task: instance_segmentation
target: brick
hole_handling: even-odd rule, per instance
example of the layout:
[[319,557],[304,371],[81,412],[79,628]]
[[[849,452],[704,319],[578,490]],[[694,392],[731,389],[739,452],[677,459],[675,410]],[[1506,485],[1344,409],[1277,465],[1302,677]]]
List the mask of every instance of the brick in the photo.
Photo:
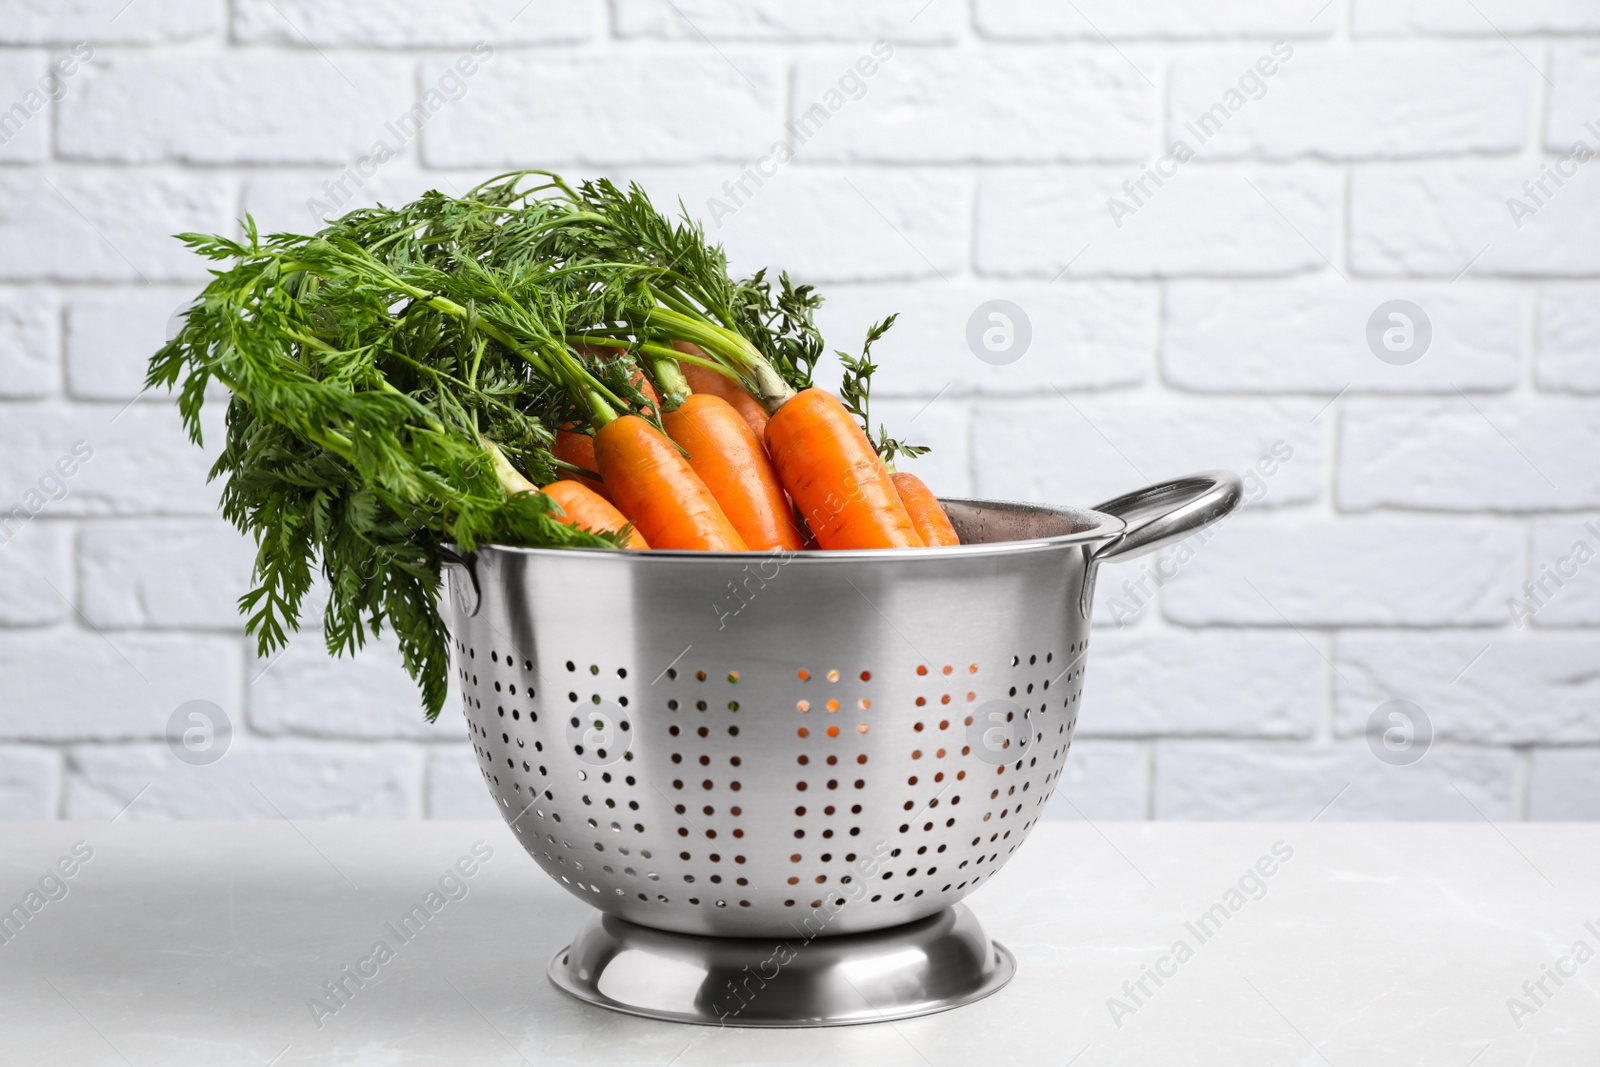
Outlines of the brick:
[[[1034,401],[981,403],[976,408],[973,453],[979,496],[1088,507],[1147,484],[1209,468],[1252,469],[1260,461],[1272,474],[1258,473],[1248,494],[1257,505],[1273,507],[1316,500],[1326,480],[1322,429],[1309,421],[1321,403],[1309,400],[1223,402],[1143,394],[1103,394]],[[1018,461],[1036,455],[1039,462]]]
[[1530,523],[1530,559],[1527,578],[1536,584],[1533,589],[1522,588],[1516,595],[1519,605],[1507,608],[1509,616],[1516,624],[1554,627],[1600,625],[1600,514],[1567,516],[1537,521]]
[[[224,55],[188,57],[181,65],[162,53],[101,53],[61,106],[57,129],[58,153],[67,158],[110,162],[283,163],[344,162],[370,150],[389,123],[413,105],[412,65],[403,59],[352,54],[280,53],[236,51]],[[274,86],[269,96],[260,91],[264,85]]]
[[[874,379],[874,396],[934,396],[1039,394],[1054,384],[1073,390],[1141,384],[1149,378],[1157,331],[1157,294],[1153,289],[1130,283],[975,281],[959,278],[950,283],[830,287],[817,320],[831,346],[857,353],[868,326],[894,312],[900,315],[894,326],[872,349],[881,367]],[[984,347],[981,330],[1010,329],[1007,340],[996,334],[997,344],[1019,345],[1025,327],[1029,342],[1013,362],[998,366],[980,359],[967,339],[969,324],[976,319],[981,334],[977,350],[992,358],[1005,358],[1010,352],[994,354]],[[1021,318],[1009,312],[1010,323],[991,318],[983,306],[999,299],[1021,308]]]
[[[1432,283],[1349,283],[1331,276],[1277,282],[1199,281],[1170,283],[1165,292],[1161,363],[1164,379],[1172,386],[1206,392],[1341,392],[1436,392],[1510,390],[1520,381],[1523,295],[1505,287],[1464,282],[1454,287]],[[1395,299],[1407,299],[1424,309],[1432,338],[1420,359],[1404,366],[1379,360],[1368,340],[1368,324],[1381,306]]]
[[240,641],[224,637],[59,630],[0,632],[0,675],[6,683],[0,707],[0,738],[12,740],[83,740],[158,739],[165,735],[168,719],[176,708],[189,700],[209,700],[236,716],[241,682]]
[[1144,744],[1098,739],[1075,740],[1060,778],[1042,817],[1048,820],[1141,820],[1147,818],[1149,790],[1149,750]]
[[1335,730],[1339,736],[1361,736],[1374,709],[1390,699],[1409,699],[1424,708],[1439,740],[1487,744],[1600,742],[1600,723],[1592,713],[1600,693],[1600,680],[1592,669],[1600,654],[1600,634],[1523,632],[1483,634],[1443,633],[1378,634],[1346,633],[1336,639]]
[[72,553],[71,531],[60,523],[36,520],[25,521],[13,511],[0,514],[0,626],[36,626],[65,621],[71,616],[74,587],[71,559]]
[[1518,151],[1527,140],[1534,74],[1520,57],[1498,41],[1492,44],[1377,44],[1354,46],[1283,45],[1271,52],[1261,46],[1179,56],[1170,66],[1170,136],[1184,141],[1202,158],[1402,158],[1466,152],[1507,153]]
[[486,0],[468,0],[443,6],[422,0],[351,0],[334,6],[307,0],[239,0],[234,7],[233,35],[237,41],[295,46],[411,47],[434,48],[469,46],[483,40],[495,46],[578,41],[594,37],[604,15],[599,0],[543,0],[529,8]]
[[1534,820],[1600,820],[1600,792],[1594,785],[1600,778],[1600,749],[1536,749],[1532,754],[1532,768],[1529,785],[1528,818]]
[[1537,298],[1535,380],[1542,389],[1591,394],[1600,393],[1600,287],[1587,284],[1554,284],[1541,287]]
[[1180,545],[1149,556],[1122,563],[1107,562],[1099,567],[1093,593],[1091,624],[1098,640],[1099,633],[1112,631],[1142,633],[1146,631],[1131,628],[1145,626],[1148,619],[1157,616],[1158,596],[1140,591],[1140,582],[1146,590],[1158,590],[1157,576],[1172,573],[1172,561],[1184,547]]
[[51,395],[59,390],[60,374],[58,355],[60,340],[58,302],[53,295],[35,290],[0,290],[0,398],[33,398]]
[[[1543,276],[1586,275],[1600,272],[1600,201],[1571,180],[1561,189],[1547,179],[1546,194],[1525,192],[1523,184],[1539,180],[1546,172],[1527,162],[1474,160],[1443,163],[1375,165],[1355,169],[1351,178],[1349,259],[1355,272],[1372,275],[1421,275],[1454,279],[1470,268],[1472,275]],[[1533,214],[1508,203],[1514,199]]]
[[[418,689],[405,671],[398,649],[387,635],[369,643],[354,656],[330,657],[318,632],[296,634],[282,652],[250,664],[249,719],[254,730],[269,736],[294,735],[321,738],[407,738],[433,740],[459,732],[426,722]],[[441,715],[453,715],[459,707],[459,697],[450,696]]]
[[[1069,275],[1160,276],[1193,274],[1258,276],[1327,269],[1326,256],[1332,256],[1340,190],[1340,176],[1321,169],[1298,166],[1265,169],[1198,165],[1181,163],[1159,188],[1148,178],[1141,194],[1134,185],[1146,173],[1137,166],[997,171],[984,177],[979,189],[975,263],[980,273],[996,275]],[[1114,218],[1110,201],[1122,204]]]
[[27,746],[0,745],[0,820],[42,820],[56,817],[62,777],[62,759],[59,753],[46,749]]
[[[457,743],[428,746],[425,793],[427,817],[431,819],[455,819],[494,820],[501,816],[488,790],[482,769],[470,745],[457,738]],[[445,711],[454,726],[454,708]]]
[[843,168],[786,166],[759,186],[748,180],[742,195],[734,185],[744,172],[731,166],[687,169],[649,169],[620,175],[643,185],[658,206],[675,205],[681,196],[690,214],[702,220],[709,241],[727,245],[731,270],[740,277],[763,267],[787,270],[799,280],[822,283],[951,277],[967,265],[972,189],[967,177],[950,169]]
[[616,33],[624,38],[647,37],[683,40],[873,40],[941,42],[959,38],[966,22],[963,5],[949,3],[924,4],[924,0],[896,0],[868,5],[845,0],[820,0],[802,6],[777,0],[615,0],[613,7]]
[[1156,819],[1264,819],[1301,821],[1313,818],[1326,807],[1325,820],[1430,820],[1475,821],[1482,817],[1500,820],[1514,817],[1514,757],[1512,752],[1436,745],[1420,761],[1408,766],[1390,766],[1378,760],[1363,742],[1316,746],[1260,742],[1176,741],[1156,745],[1154,811]]
[[[1578,142],[1584,143],[1590,152],[1600,151],[1600,46],[1589,44],[1582,46],[1567,46],[1554,48],[1544,142],[1548,152],[1562,156],[1569,154]],[[1565,168],[1570,171],[1576,165],[1576,160]]]
[[255,550],[250,540],[222,521],[213,520],[121,520],[85,523],[79,533],[78,552],[82,611],[92,625],[107,628],[190,628],[242,630],[244,625],[236,600],[251,588],[250,572]]
[[234,181],[216,173],[177,175],[121,169],[107,171],[0,169],[0,280],[143,281],[205,279],[205,262],[169,235],[180,232],[218,233],[232,230]]
[[1559,510],[1600,506],[1600,466],[1592,461],[1600,442],[1600,403],[1556,398],[1534,400],[1487,398],[1471,401],[1458,397],[1424,404],[1364,400],[1347,405],[1341,416],[1337,495],[1341,507],[1352,509],[1399,506],[1448,511],[1497,510]]
[[1113,52],[1084,49],[1030,48],[999,51],[898,51],[887,57],[840,53],[796,64],[790,132],[798,153],[806,159],[899,162],[1086,161],[1139,160],[1155,145],[1160,119],[1156,88]]
[[182,40],[222,34],[226,24],[225,0],[140,0],[132,5],[123,0],[14,0],[7,4],[5,20],[0,20],[0,44],[72,44],[82,39],[97,43],[149,43]]
[[467,94],[438,113],[422,131],[424,157],[429,166],[526,166],[528,146],[536,144],[542,162],[618,163],[753,158],[766,152],[782,134],[784,85],[774,62],[758,55],[730,52],[726,61],[684,62],[664,55],[655,60],[639,54],[637,63],[621,63],[613,56],[562,58],[509,53],[497,56],[472,79]]
[[1295,37],[1328,36],[1338,25],[1336,12],[1318,13],[1324,0],[1293,0],[1285,3],[1263,4],[1234,0],[1199,5],[1173,0],[1126,4],[1110,0],[1080,0],[1071,4],[1020,4],[1010,0],[977,0],[975,10],[976,26],[985,36],[1001,38],[1062,38],[1100,41],[1102,37],[1119,38],[1183,39],[1225,37]]
[[[118,414],[120,405],[43,403],[0,405],[0,420],[7,432],[0,444],[0,510],[23,504],[36,515],[212,515],[216,511],[220,488],[206,479],[223,438],[221,405],[208,405],[203,415],[207,449],[190,444],[173,404],[132,404]],[[77,459],[75,471],[66,477],[67,495],[51,501],[51,486],[40,484],[63,460]]]
[[1113,631],[1095,634],[1088,660],[1086,710],[1079,725],[1079,736],[1148,737],[1159,735],[1178,736],[1310,737],[1325,715],[1328,668],[1318,652],[1292,633],[1233,631],[1222,633],[1156,632],[1140,634]]
[[[1426,34],[1498,37],[1503,34],[1543,34],[1600,32],[1600,11],[1584,0],[1476,0],[1470,5],[1455,4],[1452,0],[1352,0],[1352,32],[1361,35],[1393,35]],[[1533,52],[1528,43],[1518,43],[1524,51]]]
[[[105,819],[113,816],[148,784],[151,788],[127,810],[127,820],[250,820],[409,819],[420,818],[423,753],[413,746],[396,744],[362,745],[263,741],[235,732],[231,747],[216,764],[190,767],[175,760],[164,744],[78,746],[68,752],[64,810],[68,819]],[[340,872],[362,885],[356,873],[347,868]],[[306,848],[291,829],[283,832]],[[335,854],[335,869],[343,866]]]
[[50,136],[49,97],[62,94],[64,83],[50,78],[47,72],[48,61],[44,55],[26,52],[0,52],[0,162],[37,162],[48,156]]
[[[196,288],[153,286],[97,292],[69,300],[66,312],[65,355],[67,390],[72,397],[125,403],[142,392],[149,359],[182,324],[177,313],[190,306],[196,295]],[[146,394],[150,399],[163,398],[168,394],[158,391]]]
[[970,409],[959,400],[945,398],[934,401],[884,400],[873,401],[870,408],[874,428],[886,425],[891,438],[931,448],[931,452],[914,460],[897,460],[898,469],[911,472],[928,484],[938,496],[955,497],[971,496],[973,489],[970,450]]
[[[1131,629],[1158,613],[1162,590],[1182,576],[1195,556],[1204,552],[1229,521],[1230,517],[1169,547],[1121,563],[1111,560],[1101,566],[1094,587],[1094,614],[1091,621],[1096,630],[1123,635],[1130,640],[1161,641],[1165,636]],[[1271,478],[1260,471],[1246,473],[1244,511],[1252,510],[1253,506],[1266,503],[1265,493],[1271,493]],[[1302,643],[1304,652],[1315,657],[1319,647]],[[1261,470],[1272,470],[1270,462]]]
[[1505,599],[1512,594],[1521,556],[1521,532],[1508,524],[1484,520],[1422,516],[1320,517],[1245,514],[1229,519],[1162,592],[1162,611],[1169,620],[1186,625],[1407,626],[1502,625],[1506,620]]

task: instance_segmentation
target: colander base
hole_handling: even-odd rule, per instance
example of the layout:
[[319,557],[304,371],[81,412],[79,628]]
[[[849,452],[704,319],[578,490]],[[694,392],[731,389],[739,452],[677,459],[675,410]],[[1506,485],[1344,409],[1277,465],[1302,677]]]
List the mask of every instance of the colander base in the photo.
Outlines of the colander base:
[[987,997],[1008,983],[1017,969],[1011,952],[989,939],[968,907],[957,904],[928,917],[894,928],[844,936],[807,938],[802,929],[792,938],[725,938],[669,933],[596,912],[569,946],[554,956],[547,973],[554,986],[582,1001],[624,1013],[692,1024],[746,1027],[821,1027],[888,1021],[939,1012]]

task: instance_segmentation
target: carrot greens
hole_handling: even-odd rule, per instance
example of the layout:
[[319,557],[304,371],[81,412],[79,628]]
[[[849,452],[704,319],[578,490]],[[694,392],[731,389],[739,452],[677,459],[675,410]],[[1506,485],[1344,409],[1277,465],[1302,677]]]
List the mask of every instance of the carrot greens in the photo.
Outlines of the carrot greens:
[[[649,500],[624,486],[628,453],[676,463],[657,446],[663,412],[674,412],[691,393],[680,363],[704,366],[736,378],[770,414],[809,389],[824,344],[813,318],[822,298],[785,275],[733,279],[723,253],[691,219],[668,219],[639,190],[597,180],[574,186],[544,171],[497,177],[458,198],[432,192],[398,208],[376,207],[349,212],[314,235],[263,234],[247,219],[239,239],[185,233],[180,239],[217,266],[177,333],[149,362],[148,385],[175,390],[189,437],[202,444],[202,409],[213,382],[229,391],[225,435],[211,477],[222,482],[222,513],[257,544],[252,587],[239,601],[261,655],[271,655],[298,626],[319,573],[328,590],[321,623],[330,652],[352,652],[386,627],[393,631],[431,719],[447,695],[448,641],[437,602],[446,554],[491,542],[540,547],[617,548],[629,543],[630,530],[581,530],[549,494],[526,490],[586,469],[554,455],[557,428],[594,434],[599,447],[616,440],[605,482],[664,531],[677,522],[674,502]],[[888,325],[876,327],[859,362],[847,363],[847,399],[865,420],[870,344]],[[917,450],[885,439],[885,456]]]

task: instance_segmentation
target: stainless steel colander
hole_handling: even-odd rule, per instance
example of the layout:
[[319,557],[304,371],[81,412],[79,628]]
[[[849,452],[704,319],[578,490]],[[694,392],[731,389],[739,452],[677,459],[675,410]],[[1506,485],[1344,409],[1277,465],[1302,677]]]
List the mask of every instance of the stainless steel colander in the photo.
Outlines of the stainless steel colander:
[[1096,564],[1143,554],[1180,539],[1229,513],[1240,500],[1238,477],[1215,470],[1158,485],[1087,510],[971,500],[943,501],[963,545],[938,549],[750,554],[549,550],[487,547],[450,568],[449,618],[467,723],[488,788],[524,847],[550,876],[603,914],[659,931],[730,938],[837,937],[911,924],[949,908],[995,875],[1039,819],[1063,768],[1080,709]]

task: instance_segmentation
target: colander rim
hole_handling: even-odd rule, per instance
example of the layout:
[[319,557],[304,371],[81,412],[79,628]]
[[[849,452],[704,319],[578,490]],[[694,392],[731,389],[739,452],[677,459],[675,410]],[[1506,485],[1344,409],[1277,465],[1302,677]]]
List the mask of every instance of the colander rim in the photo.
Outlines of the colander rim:
[[[1127,523],[1117,516],[1091,509],[1004,500],[957,497],[939,497],[940,503],[1005,509],[1032,516],[1066,518],[1083,528],[1045,537],[965,544],[954,546],[893,549],[805,550],[782,553],[786,561],[817,565],[872,561],[887,562],[986,557],[1049,551],[1075,546],[1105,544],[1124,533]],[[570,558],[576,555],[614,559],[632,566],[660,566],[683,561],[712,562],[747,561],[754,555],[767,556],[778,550],[738,553],[667,549],[627,552],[601,548],[546,548],[489,543],[478,546],[477,555],[485,552]],[[454,544],[446,546],[452,553],[464,554]]]

